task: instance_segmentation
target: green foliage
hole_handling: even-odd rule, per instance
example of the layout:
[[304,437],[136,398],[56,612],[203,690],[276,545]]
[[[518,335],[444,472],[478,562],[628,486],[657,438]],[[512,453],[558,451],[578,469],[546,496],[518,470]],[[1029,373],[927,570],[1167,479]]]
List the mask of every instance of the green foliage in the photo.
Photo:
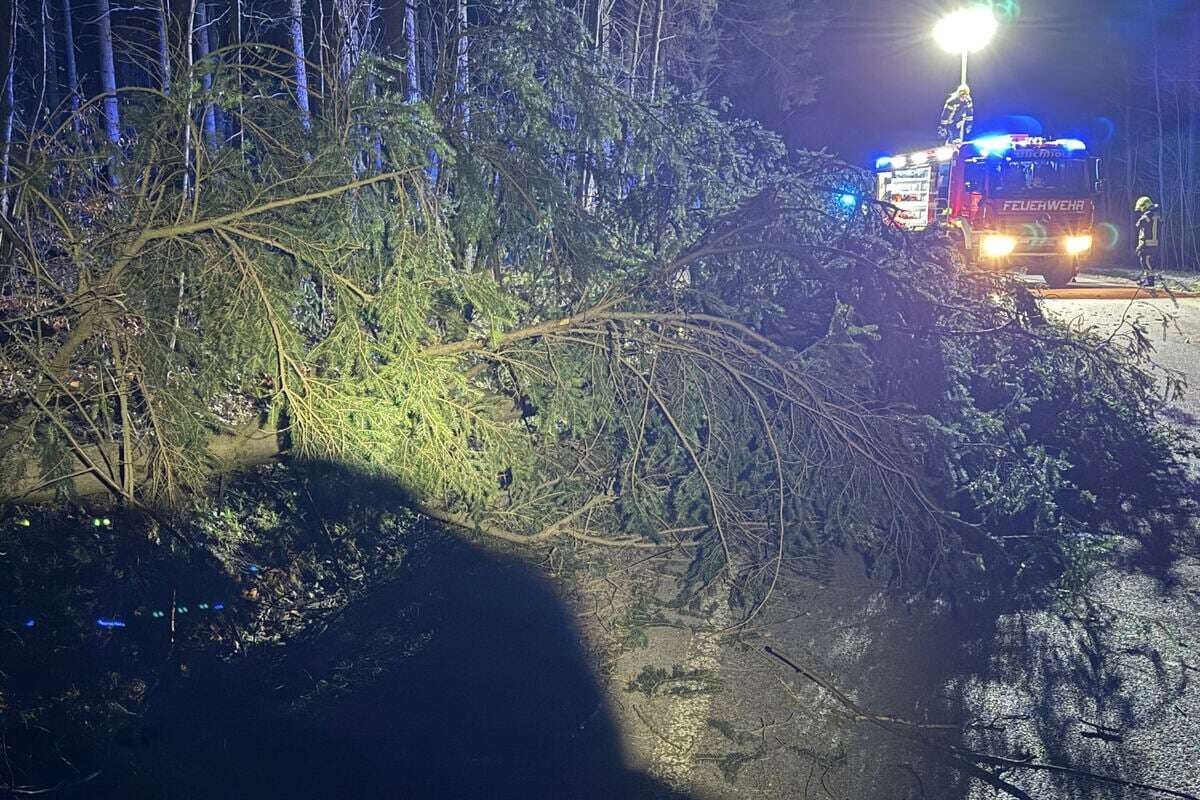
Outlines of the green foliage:
[[683,697],[715,693],[720,687],[719,678],[710,670],[695,668],[688,668],[676,663],[670,670],[649,665],[645,666],[637,676],[629,681],[626,687],[626,692],[643,694],[647,699],[664,696],[671,697]]
[[34,132],[16,167],[13,263],[7,273],[0,363],[10,386],[0,401],[13,423],[0,440],[6,460],[41,459],[32,484],[84,473],[127,502],[175,502],[201,491],[213,472],[214,436],[269,419],[282,447],[303,458],[335,460],[394,482],[431,513],[510,540],[685,545],[695,552],[688,597],[729,578],[735,600],[754,609],[770,594],[786,564],[809,563],[828,545],[859,547],[884,569],[927,579],[938,565],[991,567],[1011,560],[996,533],[1055,538],[1077,532],[1132,491],[1131,475],[1165,498],[1178,461],[1155,421],[1154,382],[1137,365],[1146,357],[1047,326],[1026,294],[998,279],[963,273],[936,236],[903,237],[868,204],[849,212],[834,200],[847,189],[870,196],[869,177],[822,154],[786,153],[778,138],[666,86],[653,104],[615,85],[582,41],[576,17],[542,0],[516,8],[503,30],[473,37],[471,92],[449,104],[408,102],[399,62],[368,59],[303,128],[287,96],[268,90],[286,71],[279,52],[248,49],[240,72],[227,60],[213,66],[217,103],[244,109],[244,147],[209,151],[186,132],[196,119],[195,91],[127,98],[136,135],[115,160],[116,189],[78,152],[79,141]]

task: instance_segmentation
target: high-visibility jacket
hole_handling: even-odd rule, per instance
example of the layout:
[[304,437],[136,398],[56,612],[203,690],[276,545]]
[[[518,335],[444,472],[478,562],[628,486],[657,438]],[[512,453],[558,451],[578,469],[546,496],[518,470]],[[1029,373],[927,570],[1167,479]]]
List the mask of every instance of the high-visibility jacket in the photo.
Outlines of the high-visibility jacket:
[[1148,247],[1158,247],[1160,243],[1161,218],[1159,206],[1154,205],[1143,213],[1136,223],[1137,247],[1139,251]]
[[970,95],[961,95],[956,91],[946,99],[939,122],[938,130],[939,136],[946,138],[948,142],[960,142],[971,130],[973,126],[973,101]]

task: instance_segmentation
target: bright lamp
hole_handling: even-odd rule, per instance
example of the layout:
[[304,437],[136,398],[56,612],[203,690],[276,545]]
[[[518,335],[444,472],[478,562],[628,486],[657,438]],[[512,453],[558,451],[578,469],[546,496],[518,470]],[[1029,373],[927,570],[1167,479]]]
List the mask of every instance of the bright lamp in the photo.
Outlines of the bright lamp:
[[984,256],[990,258],[1000,258],[1010,255],[1014,250],[1016,245],[1016,241],[1012,236],[993,234],[983,237],[981,244],[981,251]]
[[975,52],[983,48],[989,42],[996,32],[998,24],[990,9],[980,6],[975,6],[954,11],[939,21],[934,28],[933,35],[937,45],[947,52],[957,54]]

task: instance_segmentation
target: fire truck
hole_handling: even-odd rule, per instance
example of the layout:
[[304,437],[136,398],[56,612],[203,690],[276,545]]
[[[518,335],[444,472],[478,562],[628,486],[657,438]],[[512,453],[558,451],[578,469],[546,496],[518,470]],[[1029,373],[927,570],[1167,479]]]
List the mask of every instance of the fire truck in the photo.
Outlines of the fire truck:
[[1048,139],[1018,134],[992,136],[915,152],[881,157],[876,163],[877,198],[890,210],[895,226],[914,231],[940,225],[951,233],[968,265],[996,269],[1023,269],[1042,274],[1051,287],[1059,288],[1069,284],[1092,253],[1096,198],[1100,188],[1099,159],[1089,156],[1085,144],[1077,139]]

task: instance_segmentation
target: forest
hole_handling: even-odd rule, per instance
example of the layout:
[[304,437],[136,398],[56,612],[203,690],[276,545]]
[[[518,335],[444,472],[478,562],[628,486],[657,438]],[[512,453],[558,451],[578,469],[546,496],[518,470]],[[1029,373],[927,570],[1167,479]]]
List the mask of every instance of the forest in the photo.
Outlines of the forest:
[[[888,224],[888,210],[871,200],[872,176],[825,153],[794,150],[748,115],[759,97],[798,110],[818,91],[810,50],[831,10],[817,0],[181,0],[126,6],[102,0],[18,0],[5,9],[0,224],[0,498],[9,530],[82,512],[132,521],[181,565],[198,550],[228,563],[230,543],[204,514],[237,476],[265,464],[330,464],[399,493],[396,508],[526,553],[565,547],[587,562],[612,552],[687,554],[681,586],[729,606],[742,623],[762,613],[783,581],[841,548],[861,555],[870,574],[915,592],[1020,592],[1078,574],[1089,532],[1133,530],[1135,517],[1178,514],[1189,444],[1162,416],[1163,399],[1183,390],[1180,376],[1156,368],[1145,330],[1124,346],[1048,322],[1026,287],[1002,275],[968,270],[938,233],[907,234]],[[39,551],[46,560],[78,557],[68,543]],[[89,620],[100,608],[76,596]]]

